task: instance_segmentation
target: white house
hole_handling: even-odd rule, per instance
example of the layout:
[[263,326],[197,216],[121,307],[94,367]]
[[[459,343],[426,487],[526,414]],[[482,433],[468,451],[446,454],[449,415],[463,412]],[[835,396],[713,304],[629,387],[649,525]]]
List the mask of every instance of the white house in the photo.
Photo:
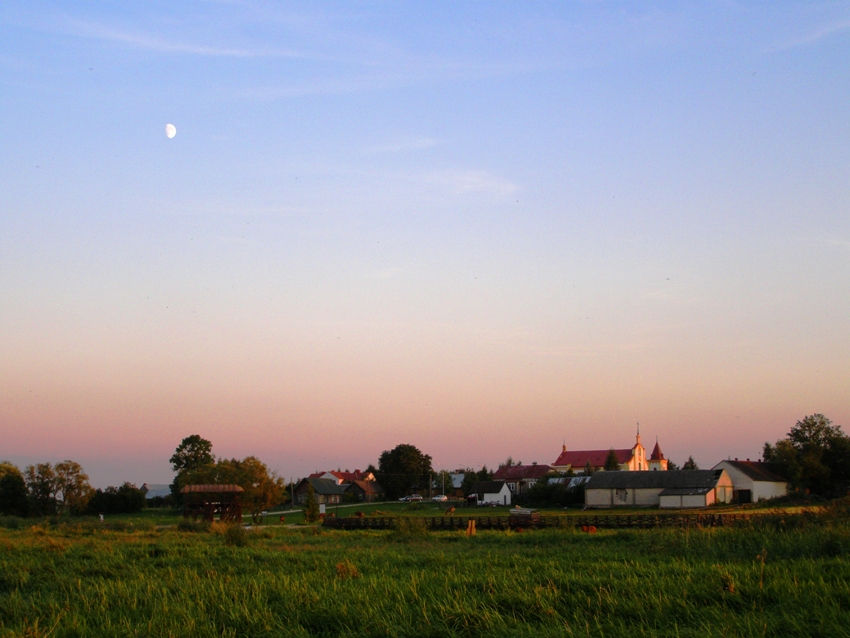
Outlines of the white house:
[[739,503],[748,503],[787,495],[787,480],[778,474],[774,465],[762,462],[727,460],[717,464],[713,469],[723,469],[728,473],[732,480],[736,497]]
[[722,469],[717,470],[635,471],[618,471],[598,472],[592,475],[586,484],[585,495],[585,505],[589,508],[640,507],[682,508],[689,507],[705,507],[717,502],[722,503],[730,502],[733,497],[733,485],[730,476]]
[[470,496],[476,495],[477,499],[477,504],[482,505],[494,504],[501,505],[511,505],[511,491],[505,481],[492,480],[494,481],[479,481],[474,484],[471,491]]

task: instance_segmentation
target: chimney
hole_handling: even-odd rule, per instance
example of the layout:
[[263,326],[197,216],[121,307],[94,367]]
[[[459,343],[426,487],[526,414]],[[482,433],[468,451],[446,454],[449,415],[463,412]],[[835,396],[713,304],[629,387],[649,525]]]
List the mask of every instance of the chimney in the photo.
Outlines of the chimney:
[[536,460],[535,462],[532,462],[532,465],[537,465],[537,464]]

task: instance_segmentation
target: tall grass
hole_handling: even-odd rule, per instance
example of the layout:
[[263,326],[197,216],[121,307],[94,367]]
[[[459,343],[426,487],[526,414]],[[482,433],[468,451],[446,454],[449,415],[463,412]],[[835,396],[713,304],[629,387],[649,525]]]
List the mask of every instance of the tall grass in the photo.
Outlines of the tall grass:
[[421,532],[417,529],[351,532],[275,527],[261,533],[247,532],[250,542],[246,546],[228,545],[226,530],[204,532],[112,530],[50,525],[0,531],[0,636],[542,636],[848,636],[846,612],[850,605],[850,528],[839,515],[834,520],[818,519],[798,527],[776,520],[733,529],[601,531],[591,536],[568,528],[517,533],[491,531],[469,539],[461,532]]

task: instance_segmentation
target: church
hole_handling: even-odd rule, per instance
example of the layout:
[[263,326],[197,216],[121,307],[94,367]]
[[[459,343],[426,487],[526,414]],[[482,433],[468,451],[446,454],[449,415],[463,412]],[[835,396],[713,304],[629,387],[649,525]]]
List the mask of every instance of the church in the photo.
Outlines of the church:
[[[620,470],[627,471],[666,471],[668,463],[657,440],[650,456],[647,458],[645,449],[641,442],[641,436],[638,428],[635,445],[631,448],[613,449],[620,466]],[[572,470],[575,474],[583,474],[588,464],[595,470],[602,470],[611,449],[568,451],[564,443],[560,456],[551,465],[553,470],[564,472]]]

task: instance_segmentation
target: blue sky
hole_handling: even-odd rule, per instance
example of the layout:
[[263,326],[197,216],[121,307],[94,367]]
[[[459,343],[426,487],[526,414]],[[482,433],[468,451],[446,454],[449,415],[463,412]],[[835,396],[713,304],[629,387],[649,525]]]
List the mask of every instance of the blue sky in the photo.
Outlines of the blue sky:
[[[850,292],[850,90],[850,2],[560,3],[84,3],[9,2],[0,7],[0,330],[0,455],[21,464],[69,457],[82,461],[96,483],[168,481],[167,458],[182,437],[198,431],[227,456],[257,455],[284,474],[366,465],[396,443],[415,443],[444,466],[494,464],[507,456],[551,463],[565,439],[572,449],[629,446],[637,420],[677,462],[692,454],[705,466],[730,456],[754,456],[806,414],[821,411],[838,423],[848,423]],[[165,123],[178,127],[175,139],[165,138]]]

